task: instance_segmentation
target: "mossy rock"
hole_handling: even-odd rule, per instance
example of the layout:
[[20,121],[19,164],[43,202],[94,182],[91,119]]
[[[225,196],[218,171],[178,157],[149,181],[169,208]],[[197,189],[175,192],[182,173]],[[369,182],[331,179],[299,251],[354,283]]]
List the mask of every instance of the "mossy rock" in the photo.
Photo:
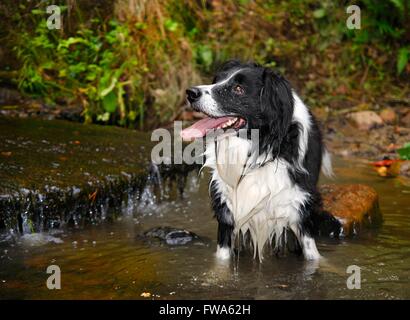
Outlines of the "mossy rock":
[[[59,120],[24,119],[0,117],[0,201],[0,229],[18,229],[22,232],[29,231],[39,231],[68,223],[79,225],[87,221],[93,223],[106,218],[107,209],[119,208],[131,198],[138,200],[146,185],[158,183],[158,174],[164,179],[168,177],[176,180],[181,191],[187,174],[194,167],[185,165],[177,166],[159,167],[152,166],[150,154],[153,146],[149,134],[115,127],[82,124]],[[121,211],[116,210],[114,215]]]

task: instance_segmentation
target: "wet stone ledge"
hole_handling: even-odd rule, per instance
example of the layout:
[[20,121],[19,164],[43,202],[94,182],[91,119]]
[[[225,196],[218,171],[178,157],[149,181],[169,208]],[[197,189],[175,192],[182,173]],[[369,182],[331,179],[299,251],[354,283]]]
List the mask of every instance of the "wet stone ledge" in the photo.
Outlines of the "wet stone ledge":
[[0,231],[10,230],[22,232],[36,232],[66,225],[80,226],[89,223],[98,223],[102,220],[114,219],[125,210],[131,210],[133,206],[158,200],[161,195],[158,185],[165,182],[173,185],[176,193],[182,192],[188,173],[197,167],[184,165],[158,167],[150,163],[150,155],[153,144],[149,134],[113,127],[93,125],[86,125],[58,120],[23,119],[0,117]]

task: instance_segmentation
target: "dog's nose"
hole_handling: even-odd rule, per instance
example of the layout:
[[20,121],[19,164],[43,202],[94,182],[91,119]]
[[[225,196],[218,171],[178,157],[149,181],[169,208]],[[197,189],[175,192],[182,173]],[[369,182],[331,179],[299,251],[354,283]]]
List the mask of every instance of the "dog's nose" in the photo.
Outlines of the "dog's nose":
[[196,87],[191,87],[186,90],[187,97],[189,102],[192,103],[198,100],[200,97],[202,93],[200,89]]

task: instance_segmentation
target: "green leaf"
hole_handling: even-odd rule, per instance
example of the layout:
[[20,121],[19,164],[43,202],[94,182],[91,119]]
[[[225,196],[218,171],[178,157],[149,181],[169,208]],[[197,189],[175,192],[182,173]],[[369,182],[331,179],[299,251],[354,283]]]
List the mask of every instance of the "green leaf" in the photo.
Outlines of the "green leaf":
[[102,90],[101,89],[100,96],[103,97],[104,97],[110,93],[111,93],[117,83],[117,78],[115,77],[113,77],[109,86],[106,88]]
[[137,112],[133,110],[128,113],[128,117],[130,121],[134,122],[137,117]]
[[317,19],[321,19],[322,18],[326,15],[326,11],[322,8],[318,9],[313,12],[313,17]]
[[66,48],[70,47],[72,44],[81,43],[86,43],[86,40],[82,39],[84,38],[75,37],[71,37],[66,40],[64,40],[60,41],[60,43],[57,49]]
[[105,113],[97,115],[97,120],[100,121],[106,122],[109,121],[110,117],[110,113],[109,112],[105,112]]
[[404,1],[405,1],[407,0],[402,1],[404,0],[390,0],[390,2],[394,4],[399,10],[400,12],[404,12]]
[[142,22],[138,22],[135,24],[135,28],[138,30],[145,30],[147,28],[147,24]]
[[74,77],[79,74],[83,72],[87,69],[87,65],[83,62],[79,62],[78,64],[70,65],[68,68],[68,70],[71,76]]
[[199,33],[199,31],[197,27],[193,27],[188,33],[189,37],[192,37]]
[[410,142],[404,144],[403,148],[397,149],[397,153],[399,154],[400,159],[405,160],[410,160]]
[[45,10],[38,9],[35,9],[31,10],[31,13],[34,15],[42,15],[46,13]]
[[401,159],[406,160],[410,160],[410,142],[407,143],[403,145],[405,146],[401,147],[403,148],[397,149],[397,153],[399,154],[400,158]]
[[213,61],[213,54],[211,48],[205,45],[198,47],[198,57],[201,63],[205,65],[208,69],[210,67]]
[[408,47],[404,47],[406,48],[401,48],[398,53],[397,64],[397,73],[400,75],[403,71],[409,61],[410,53],[410,48]]
[[173,19],[167,19],[164,24],[165,28],[169,31],[174,32],[176,31],[178,27],[178,23],[177,22],[172,20]]
[[117,99],[115,93],[112,91],[104,97],[102,101],[103,102],[103,106],[106,112],[112,113],[116,110],[117,104]]

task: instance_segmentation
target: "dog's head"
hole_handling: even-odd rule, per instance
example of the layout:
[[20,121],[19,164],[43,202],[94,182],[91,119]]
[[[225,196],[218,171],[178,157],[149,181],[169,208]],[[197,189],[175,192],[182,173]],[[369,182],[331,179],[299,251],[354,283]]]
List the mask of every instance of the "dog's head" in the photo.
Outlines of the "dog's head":
[[181,132],[182,137],[186,140],[205,136],[210,130],[221,129],[231,129],[238,130],[243,128],[259,130],[263,148],[264,144],[269,149],[277,149],[288,130],[292,119],[294,104],[291,86],[281,75],[267,68],[254,63],[244,63],[234,60],[225,63],[217,73],[212,84],[192,87],[186,90],[188,100],[194,110],[204,113],[207,117]]

